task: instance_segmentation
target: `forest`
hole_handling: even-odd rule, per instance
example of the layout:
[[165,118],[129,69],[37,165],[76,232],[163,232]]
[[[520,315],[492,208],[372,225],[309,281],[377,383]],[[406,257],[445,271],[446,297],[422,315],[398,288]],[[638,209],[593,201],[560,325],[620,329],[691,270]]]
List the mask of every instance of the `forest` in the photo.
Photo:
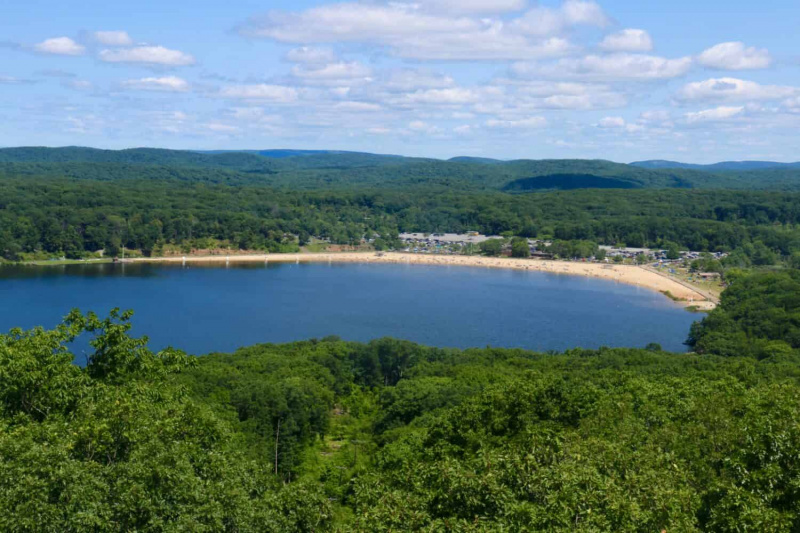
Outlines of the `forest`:
[[[686,250],[736,252],[731,266],[768,265],[787,261],[800,250],[800,193],[767,187],[770,172],[800,173],[792,169],[762,170],[763,176],[747,180],[748,190],[737,189],[747,173],[725,173],[728,188],[712,189],[697,185],[702,181],[716,180],[721,174],[690,170],[698,176],[678,187],[641,185],[645,172],[651,185],[676,178],[669,172],[594,161],[448,162],[356,154],[328,154],[270,158],[248,153],[207,154],[153,150],[111,152],[82,149],[0,149],[0,257],[9,261],[51,257],[82,258],[103,251],[108,256],[118,256],[122,248],[156,256],[168,245],[187,252],[207,247],[209,240],[237,249],[276,252],[294,251],[314,238],[337,244],[357,244],[377,236],[390,247],[400,232],[461,232],[473,230],[487,234],[638,247],[679,247]],[[552,190],[555,183],[571,190]]]
[[[642,349],[573,350],[546,354],[513,349],[439,349],[388,338],[360,344],[329,337],[284,345],[256,345],[230,353],[193,357],[172,348],[153,354],[145,340],[130,337],[132,313],[115,311],[105,318],[73,311],[56,330],[13,330],[0,338],[0,531],[796,531],[800,525],[800,495],[798,486],[800,442],[800,277],[794,272],[739,274],[717,308],[690,335],[693,353],[667,353],[655,344]],[[91,338],[92,351],[84,367],[73,364],[72,343],[79,338]]]
[[[645,168],[600,161],[498,161],[468,158],[442,161],[354,153],[285,151],[236,153],[22,148],[0,151],[0,262],[45,257],[117,256],[123,250],[156,256],[169,246],[188,252],[221,243],[241,250],[294,251],[314,240],[353,245],[371,237],[393,247],[400,232],[480,232],[510,239],[513,254],[528,254],[527,238],[551,239],[553,252],[565,257],[595,255],[599,243],[729,253],[722,261],[702,256],[703,271],[724,271],[726,288],[719,306],[692,327],[686,340],[689,353],[667,353],[657,346],[541,353],[489,347],[460,350],[428,347],[392,338],[358,344],[333,337],[279,345],[265,344],[197,357],[174,348],[152,352],[146,338],[132,337],[133,312],[114,310],[106,317],[74,310],[56,329],[13,330],[0,336],[0,532],[112,531],[274,532],[372,531],[800,531],[800,285],[800,172],[791,168],[707,170],[692,168]],[[88,358],[76,365],[76,346],[90,345]],[[499,241],[486,241],[484,253],[498,253]]]

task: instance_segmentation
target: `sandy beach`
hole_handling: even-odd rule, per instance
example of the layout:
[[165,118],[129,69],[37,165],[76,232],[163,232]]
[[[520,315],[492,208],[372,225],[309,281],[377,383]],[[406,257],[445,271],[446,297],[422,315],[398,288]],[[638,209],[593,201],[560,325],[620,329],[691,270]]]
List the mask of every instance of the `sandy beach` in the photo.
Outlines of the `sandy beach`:
[[697,290],[663,275],[637,266],[588,263],[495,257],[393,253],[359,252],[361,253],[320,253],[195,256],[177,257],[141,258],[130,260],[134,262],[189,263],[230,262],[300,263],[305,262],[394,264],[411,264],[500,268],[546,272],[556,274],[584,276],[602,279],[639,286],[669,295],[687,307],[694,307],[704,310],[712,309],[716,304]]

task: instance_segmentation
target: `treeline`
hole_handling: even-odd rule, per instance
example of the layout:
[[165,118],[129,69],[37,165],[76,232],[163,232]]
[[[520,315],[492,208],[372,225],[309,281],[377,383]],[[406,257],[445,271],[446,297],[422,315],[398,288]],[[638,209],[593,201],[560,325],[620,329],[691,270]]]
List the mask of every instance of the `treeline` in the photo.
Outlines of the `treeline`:
[[237,248],[278,252],[292,250],[314,237],[340,244],[355,244],[377,235],[392,243],[399,232],[463,232],[475,230],[486,234],[549,238],[561,241],[587,241],[602,244],[665,248],[670,244],[696,251],[742,251],[740,265],[773,262],[800,250],[800,193],[675,190],[600,190],[514,195],[495,192],[461,193],[430,184],[399,190],[293,191],[258,185],[238,186],[190,182],[179,179],[128,179],[109,181],[58,178],[8,177],[0,179],[0,256],[12,260],[37,252],[77,257],[103,249],[113,256],[123,247],[151,254],[168,244],[186,248],[204,248],[205,239],[224,241]]
[[727,276],[732,285],[723,292],[720,305],[704,320],[693,325],[688,343],[696,352],[730,356],[746,356],[764,359],[791,355],[800,349],[800,270],[787,270],[781,272],[746,274],[730,271]]
[[[107,319],[73,313],[57,330],[13,331],[0,337],[0,527],[5,531],[421,531],[795,531],[800,523],[799,467],[800,439],[800,354],[788,344],[770,354],[669,354],[659,348],[579,350],[554,355],[495,348],[460,350],[430,348],[388,338],[361,345],[332,338],[281,345],[262,345],[194,359],[172,349],[153,354],[143,341],[128,336],[130,315],[115,312]],[[748,318],[732,311],[753,292],[800,292],[786,277],[735,280],[736,294],[722,307],[754,337],[786,335],[789,330],[778,321],[772,330],[759,330],[749,321],[779,309],[794,313],[789,301],[771,298]],[[93,351],[84,369],[73,365],[68,343],[80,334],[93,336]]]

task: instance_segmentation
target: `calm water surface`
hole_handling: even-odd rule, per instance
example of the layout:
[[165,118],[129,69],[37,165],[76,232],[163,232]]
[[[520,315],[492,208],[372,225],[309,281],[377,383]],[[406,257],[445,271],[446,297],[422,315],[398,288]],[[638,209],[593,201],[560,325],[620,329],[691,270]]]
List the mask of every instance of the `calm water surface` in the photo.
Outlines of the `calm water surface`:
[[149,336],[153,349],[173,345],[196,355],[264,342],[279,343],[337,334],[347,340],[363,341],[389,336],[442,347],[521,347],[536,350],[562,350],[574,347],[626,346],[638,348],[655,341],[666,349],[681,351],[691,323],[698,318],[656,292],[609,281],[536,272],[460,267],[408,265],[342,265],[312,264],[200,266],[128,264],[33,267],[0,267],[0,332],[14,327],[53,326],[73,308],[105,314],[114,307],[135,310],[134,333]]

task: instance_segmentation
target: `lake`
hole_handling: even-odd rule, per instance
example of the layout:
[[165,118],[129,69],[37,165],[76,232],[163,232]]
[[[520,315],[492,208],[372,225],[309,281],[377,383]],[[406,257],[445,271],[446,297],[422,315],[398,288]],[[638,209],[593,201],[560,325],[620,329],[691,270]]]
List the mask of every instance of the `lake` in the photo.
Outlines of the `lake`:
[[149,336],[154,350],[171,345],[196,355],[264,342],[279,343],[336,335],[348,340],[363,341],[389,336],[440,347],[520,347],[540,351],[585,347],[643,347],[653,341],[672,351],[685,351],[683,344],[692,322],[700,318],[656,292],[610,281],[537,272],[445,266],[344,264],[278,264],[202,265],[107,264],[36,267],[0,266],[0,332],[14,327],[55,326],[73,307],[103,315],[113,308],[134,309],[134,334]]

